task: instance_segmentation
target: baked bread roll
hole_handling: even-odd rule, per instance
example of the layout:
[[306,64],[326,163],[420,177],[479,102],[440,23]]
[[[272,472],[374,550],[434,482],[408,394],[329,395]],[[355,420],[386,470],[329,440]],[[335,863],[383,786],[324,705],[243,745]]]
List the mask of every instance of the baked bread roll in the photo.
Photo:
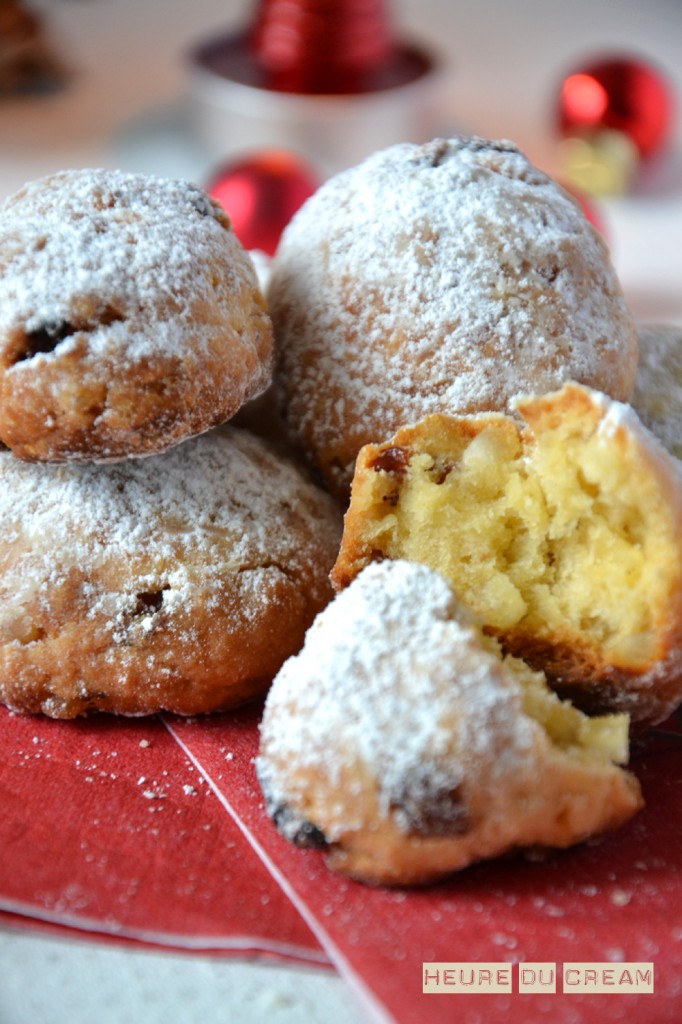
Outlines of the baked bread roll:
[[400,427],[436,412],[459,414],[506,410],[517,392],[544,394],[573,379],[622,400],[630,400],[637,364],[636,332],[601,235],[588,223],[579,205],[510,143],[456,138],[388,148],[325,183],[301,208],[284,233],[271,267],[268,300],[277,342],[275,382],[280,408],[292,437],[333,489],[346,496],[360,446],[388,438]]
[[682,483],[678,464],[640,423],[631,408],[574,383],[555,393],[515,401],[520,420],[499,413],[467,417],[432,416],[413,427],[403,428],[386,444],[365,446],[359,456],[341,550],[332,576],[337,588],[347,585],[368,562],[383,558],[405,558],[438,568],[505,649],[545,672],[557,692],[589,712],[624,711],[637,723],[655,723],[666,717],[682,699]]
[[331,499],[308,482],[296,467],[257,438],[228,426],[183,444],[164,456],[103,466],[29,464],[0,451],[0,700],[13,709],[69,719],[96,710],[137,716],[165,710],[187,715],[228,708],[264,692],[284,659],[299,649],[310,622],[331,596],[328,574],[339,546],[340,516]]
[[674,456],[682,459],[682,326],[668,325],[644,325],[638,328],[638,342],[639,354],[638,371],[631,403],[642,421]]
[[627,715],[590,719],[551,693],[542,676],[512,657],[503,660],[496,641],[484,635],[458,603],[443,577],[426,567],[397,560],[367,567],[316,619],[299,654],[285,662],[269,691],[263,720],[257,770],[268,810],[281,832],[296,844],[324,848],[331,868],[375,884],[427,883],[476,861],[527,846],[565,847],[626,821],[643,804],[636,779],[617,765],[627,760]]
[[246,399],[263,391],[271,379],[272,329],[253,267],[220,206],[192,184],[115,171],[65,171],[25,186],[0,209],[0,439],[23,459],[44,461],[111,460],[160,452],[231,417]]

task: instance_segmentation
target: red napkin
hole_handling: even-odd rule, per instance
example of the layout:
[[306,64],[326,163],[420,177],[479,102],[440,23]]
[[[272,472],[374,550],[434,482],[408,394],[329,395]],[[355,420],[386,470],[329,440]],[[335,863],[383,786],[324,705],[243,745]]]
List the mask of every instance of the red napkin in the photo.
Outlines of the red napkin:
[[[635,754],[632,766],[642,782],[648,807],[630,823],[614,834],[536,862],[516,857],[473,867],[443,884],[419,891],[375,890],[330,874],[318,852],[297,850],[282,839],[265,816],[254,772],[260,708],[256,705],[233,714],[194,720],[92,720],[65,724],[0,712],[4,757],[0,769],[0,909],[100,932],[186,948],[274,954],[318,963],[328,957],[363,1000],[369,1019],[417,1024],[455,1020],[460,1024],[479,1024],[504,1011],[511,1024],[548,1020],[555,1024],[663,1023],[679,1020],[682,988],[682,881],[680,877],[682,817],[682,746],[678,738],[652,734]],[[561,964],[573,962],[653,962],[656,980],[653,994],[564,995],[561,991]],[[513,963],[513,993],[506,995],[423,995],[422,962]],[[556,963],[559,975],[556,994],[526,995],[517,993],[518,962]]]
[[323,963],[327,960],[309,929],[253,852],[252,848],[159,720],[99,718],[67,723],[9,713],[0,707],[0,731],[3,754],[0,769],[0,910],[90,931],[186,949],[258,953]]
[[[375,1019],[418,1024],[451,1020],[466,1024],[495,1020],[504,1011],[506,1021],[519,1024],[545,1019],[555,1024],[600,1024],[626,1020],[631,1024],[658,1024],[679,1020],[682,1012],[682,877],[682,737],[651,734],[631,765],[642,782],[647,808],[620,831],[573,849],[552,854],[537,863],[516,857],[480,865],[459,874],[447,883],[419,891],[376,890],[330,874],[317,851],[299,851],[283,840],[265,817],[252,763],[257,750],[257,713],[246,708],[235,716],[199,722],[168,721],[169,728],[236,820],[241,821],[260,857],[308,922],[339,972],[353,985]],[[518,994],[517,967],[513,968],[513,994],[422,994],[422,962],[506,962],[557,963],[559,976],[556,995]],[[623,962],[654,963],[654,994],[562,994],[563,963]],[[225,762],[224,750],[234,755]]]

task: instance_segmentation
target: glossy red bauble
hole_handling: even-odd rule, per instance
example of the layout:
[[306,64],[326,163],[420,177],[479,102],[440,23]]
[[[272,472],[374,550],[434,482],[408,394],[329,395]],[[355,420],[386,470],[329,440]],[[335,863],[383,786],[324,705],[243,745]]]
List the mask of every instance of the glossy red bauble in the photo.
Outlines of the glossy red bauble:
[[274,254],[282,231],[296,211],[317,188],[320,183],[309,166],[295,155],[283,150],[266,150],[232,162],[219,169],[207,186],[208,193],[222,205],[232,222],[236,234],[246,249],[262,251],[269,255]]
[[641,158],[646,159],[659,151],[668,139],[673,119],[673,103],[671,90],[664,76],[654,67],[641,59],[617,56],[601,59],[578,69],[563,80],[559,99],[558,128],[563,136],[587,136],[605,130],[622,133],[634,144]]

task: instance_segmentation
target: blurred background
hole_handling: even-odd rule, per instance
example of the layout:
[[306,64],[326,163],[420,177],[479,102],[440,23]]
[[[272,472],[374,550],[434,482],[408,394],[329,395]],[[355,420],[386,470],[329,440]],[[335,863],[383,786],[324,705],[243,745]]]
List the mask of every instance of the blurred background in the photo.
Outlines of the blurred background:
[[[401,0],[375,5],[399,45],[415,41],[434,67],[415,87],[385,91],[379,102],[350,96],[336,109],[328,98],[298,97],[223,81],[196,57],[198,48],[254,25],[258,4],[243,0],[37,0],[26,4],[9,4],[0,2],[0,60],[11,66],[17,28],[10,14],[18,8],[35,15],[34,38],[45,51],[37,57],[38,71],[18,90],[7,87],[0,99],[0,198],[12,192],[26,180],[69,166],[107,166],[192,179],[203,185],[211,184],[236,159],[273,145],[304,157],[317,181],[391,140],[461,132],[513,139],[540,167],[566,180],[566,155],[561,143],[559,96],[567,77],[604,56],[625,58],[658,74],[671,100],[663,136],[652,156],[640,163],[625,130],[625,152],[612,147],[598,159],[611,163],[612,195],[598,197],[593,204],[637,320],[682,322],[680,241],[682,232],[682,5],[678,0],[586,0],[519,0],[511,5],[492,0]],[[325,9],[319,0],[293,0],[292,9]],[[344,40],[313,37],[313,43],[339,49]]]
[[[66,167],[102,166],[191,179],[204,186],[231,183],[242,160],[242,195],[277,190],[257,160],[277,146],[284,199],[276,206],[278,218],[290,213],[302,179],[313,183],[390,141],[461,132],[512,139],[541,167],[566,182],[582,153],[588,206],[605,234],[634,316],[640,322],[682,323],[682,2],[678,0],[475,0],[396,0],[382,8],[396,46],[414,42],[425,61],[418,81],[369,97],[346,95],[339,104],[304,91],[293,95],[254,87],[216,73],[205,48],[253,25],[257,5],[241,0],[45,0],[20,5],[0,0],[0,200],[29,180]],[[189,1021],[348,1022],[359,1019],[340,981],[333,974],[126,950],[79,942],[65,946],[54,939],[0,930],[0,961],[4,965],[0,1012],[2,1024],[21,1024],[174,1020]],[[617,107],[623,93],[644,108],[604,137],[598,116],[595,135],[562,125],[562,90],[573,75],[582,75],[601,57],[624,59],[630,71],[649,70],[669,101],[647,154],[637,141],[638,120],[661,116],[661,103],[638,78],[618,77],[607,86]],[[583,76],[574,85],[589,107],[596,93]],[[244,213],[246,228],[262,227],[268,212]],[[309,64],[320,55],[308,49],[301,58]],[[325,40],[329,58],[340,37]],[[353,44],[360,59],[367,58],[360,39]],[[290,0],[289,9],[305,9],[305,0]],[[302,164],[282,162],[282,152]]]

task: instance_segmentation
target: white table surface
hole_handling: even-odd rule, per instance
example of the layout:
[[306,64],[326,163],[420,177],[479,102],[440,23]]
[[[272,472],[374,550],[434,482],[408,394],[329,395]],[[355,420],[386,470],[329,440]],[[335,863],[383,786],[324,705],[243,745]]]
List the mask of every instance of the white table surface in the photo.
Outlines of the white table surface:
[[[553,101],[562,75],[598,52],[636,52],[660,63],[679,97],[672,150],[639,193],[604,203],[601,208],[615,264],[637,321],[682,323],[682,4],[675,0],[521,0],[513,4],[492,0],[403,0],[394,7],[400,23],[436,43],[449,65],[447,88],[443,89],[442,130],[512,138],[540,165],[551,171],[557,162],[552,125]],[[214,164],[189,131],[187,117],[188,76],[185,55],[191,43],[241,22],[250,5],[230,0],[44,0],[33,5],[44,11],[54,43],[72,69],[70,88],[46,98],[0,99],[0,200],[27,180],[67,166],[109,166],[206,181]],[[81,938],[65,940],[0,929],[0,1024],[122,1024],[126,1022],[278,1024],[361,1021],[361,1013],[341,981],[331,972],[108,946]]]

